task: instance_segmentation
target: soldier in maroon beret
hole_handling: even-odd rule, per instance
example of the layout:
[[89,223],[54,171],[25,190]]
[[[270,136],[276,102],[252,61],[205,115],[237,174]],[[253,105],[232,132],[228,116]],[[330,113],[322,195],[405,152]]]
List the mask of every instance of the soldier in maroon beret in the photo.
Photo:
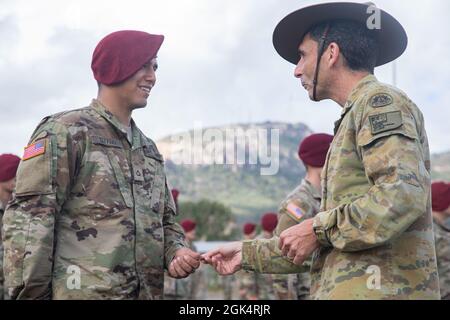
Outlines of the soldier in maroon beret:
[[98,83],[98,94],[88,107],[61,113],[44,118],[35,131],[25,151],[17,176],[16,195],[4,215],[5,280],[12,299],[163,299],[164,269],[173,278],[183,278],[194,272],[200,265],[200,255],[189,248],[181,227],[175,220],[176,208],[164,170],[163,159],[154,142],[143,134],[132,118],[133,110],[144,107],[156,82],[157,53],[164,39],[163,35],[155,35],[140,31],[125,30],[109,34],[100,41],[94,51],[91,65],[94,77]]
[[0,157],[0,215],[2,216],[7,203],[10,199],[13,191],[15,187],[15,179],[17,170],[20,162],[20,158],[14,155],[10,154],[2,154]]
[[436,252],[440,286],[441,299],[446,300],[450,300],[450,184],[445,182],[436,182],[432,184],[432,210],[434,225],[433,223],[434,231]]
[[11,197],[15,186],[15,178],[18,166],[20,162],[20,158],[14,155],[10,154],[4,154],[0,156],[0,300],[2,300],[4,295],[3,282],[4,282],[3,271],[3,249],[1,233],[2,225],[2,220],[3,214],[7,204]]

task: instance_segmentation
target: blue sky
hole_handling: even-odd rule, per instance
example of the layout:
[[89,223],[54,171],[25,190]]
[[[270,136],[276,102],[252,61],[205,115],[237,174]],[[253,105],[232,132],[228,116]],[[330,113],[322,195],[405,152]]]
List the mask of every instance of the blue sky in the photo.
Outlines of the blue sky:
[[[285,15],[303,6],[323,1],[265,0],[186,0],[174,2],[156,0],[138,1],[54,1],[46,0],[34,1],[0,0],[0,87],[0,153],[11,152],[21,155],[22,149],[41,118],[60,111],[86,106],[95,95],[97,88],[90,69],[91,54],[97,42],[108,33],[122,29],[135,29],[165,35],[166,39],[159,53],[158,79],[146,109],[135,112],[134,118],[146,134],[156,140],[166,135],[190,129],[199,122],[206,126],[268,121],[303,122],[315,131],[332,133],[334,121],[339,118],[341,107],[330,101],[315,103],[310,101],[298,80],[293,77],[293,66],[279,57],[273,48],[271,40],[274,27]],[[406,52],[397,62],[397,86],[408,94],[424,113],[431,151],[435,153],[450,150],[450,39],[448,35],[450,2],[446,0],[381,0],[374,3],[394,15],[404,26],[409,36],[409,46]],[[392,64],[376,69],[376,75],[381,81],[392,83]]]

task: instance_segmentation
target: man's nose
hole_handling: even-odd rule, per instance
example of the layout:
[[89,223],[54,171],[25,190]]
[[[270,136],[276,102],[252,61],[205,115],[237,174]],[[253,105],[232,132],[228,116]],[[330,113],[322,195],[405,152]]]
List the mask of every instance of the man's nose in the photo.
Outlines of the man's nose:
[[148,81],[154,82],[156,79],[156,74],[153,68],[148,68],[147,72],[145,74],[145,80]]
[[300,61],[299,61],[294,70],[294,75],[296,78],[300,78],[303,74],[303,63]]

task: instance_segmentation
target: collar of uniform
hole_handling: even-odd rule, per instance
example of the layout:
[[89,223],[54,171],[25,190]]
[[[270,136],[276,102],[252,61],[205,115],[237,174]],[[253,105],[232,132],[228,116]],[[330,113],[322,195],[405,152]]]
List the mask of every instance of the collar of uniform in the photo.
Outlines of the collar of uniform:
[[98,113],[103,117],[118,130],[123,133],[124,133],[125,137],[128,134],[124,125],[120,123],[120,121],[110,112],[96,99],[93,99],[91,103],[91,107]]
[[450,226],[448,226],[442,223],[437,219],[433,217],[433,221],[435,225],[439,228],[440,228],[447,232],[450,232]]
[[370,74],[369,74],[358,82],[357,84],[352,90],[342,111],[342,116],[343,116],[351,109],[355,102],[360,96],[360,92],[367,84],[372,83],[378,81],[376,77],[374,75]]
[[[114,127],[125,136],[128,141],[127,129],[119,120],[100,103],[97,99],[93,99],[91,105],[92,108],[104,118]],[[133,147],[133,149],[142,146],[141,142],[137,128],[133,119],[131,119],[132,136],[133,136],[131,143]]]
[[135,149],[143,147],[145,144],[143,140],[143,135],[139,129],[138,128],[133,119],[131,119],[131,123],[130,123],[132,130],[132,148]]
[[352,90],[348,98],[346,103],[343,108],[341,115],[341,118],[337,121],[335,123],[334,134],[336,135],[340,126],[340,125],[343,120],[345,116],[351,109],[359,96],[360,96],[360,92],[367,84],[372,83],[378,81],[374,75],[370,74],[369,74],[361,80],[358,83]]
[[321,200],[321,192],[314,187],[308,180],[304,179],[303,179],[301,183],[312,196],[316,199]]

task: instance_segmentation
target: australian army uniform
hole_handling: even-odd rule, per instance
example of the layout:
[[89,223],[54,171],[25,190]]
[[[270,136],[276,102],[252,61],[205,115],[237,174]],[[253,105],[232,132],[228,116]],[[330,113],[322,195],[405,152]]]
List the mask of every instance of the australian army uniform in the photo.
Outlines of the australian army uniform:
[[[314,219],[314,231],[321,246],[313,255],[311,271],[311,294],[314,299],[440,299],[439,285],[432,227],[431,202],[430,156],[423,116],[415,104],[400,90],[381,83],[371,74],[358,83],[349,96],[343,109],[341,119],[336,123],[335,136],[323,170],[321,211]],[[332,3],[306,8],[286,17],[275,30],[274,42],[280,49],[283,45],[283,37],[290,28],[295,28],[295,21],[305,21],[305,14],[313,14],[317,17],[325,11],[337,15],[336,19],[352,19],[357,16],[363,24],[367,19],[367,4]],[[281,255],[277,244],[269,243],[243,243],[243,266],[247,269],[265,272],[293,272],[296,267]],[[390,42],[385,39],[380,45],[392,49],[389,56],[384,47],[378,58],[377,66],[390,61],[400,55],[406,48],[406,33],[398,22],[380,9],[384,25],[396,31],[399,36]],[[292,39],[289,57],[279,52],[284,58],[293,63],[298,63],[298,45],[304,32],[302,31],[300,38]],[[382,29],[384,35],[393,33]]]
[[[33,134],[30,144],[39,151],[29,158],[25,157],[19,167],[17,178],[16,195],[4,216],[5,262],[9,292],[13,298],[96,299],[162,299],[164,268],[172,259],[176,250],[185,245],[183,231],[174,221],[176,209],[164,173],[163,160],[154,143],[143,134],[132,121],[132,133],[128,138],[126,128],[95,99],[90,106],[82,109],[61,113],[44,119]],[[76,281],[72,276],[79,276],[79,287]]]

